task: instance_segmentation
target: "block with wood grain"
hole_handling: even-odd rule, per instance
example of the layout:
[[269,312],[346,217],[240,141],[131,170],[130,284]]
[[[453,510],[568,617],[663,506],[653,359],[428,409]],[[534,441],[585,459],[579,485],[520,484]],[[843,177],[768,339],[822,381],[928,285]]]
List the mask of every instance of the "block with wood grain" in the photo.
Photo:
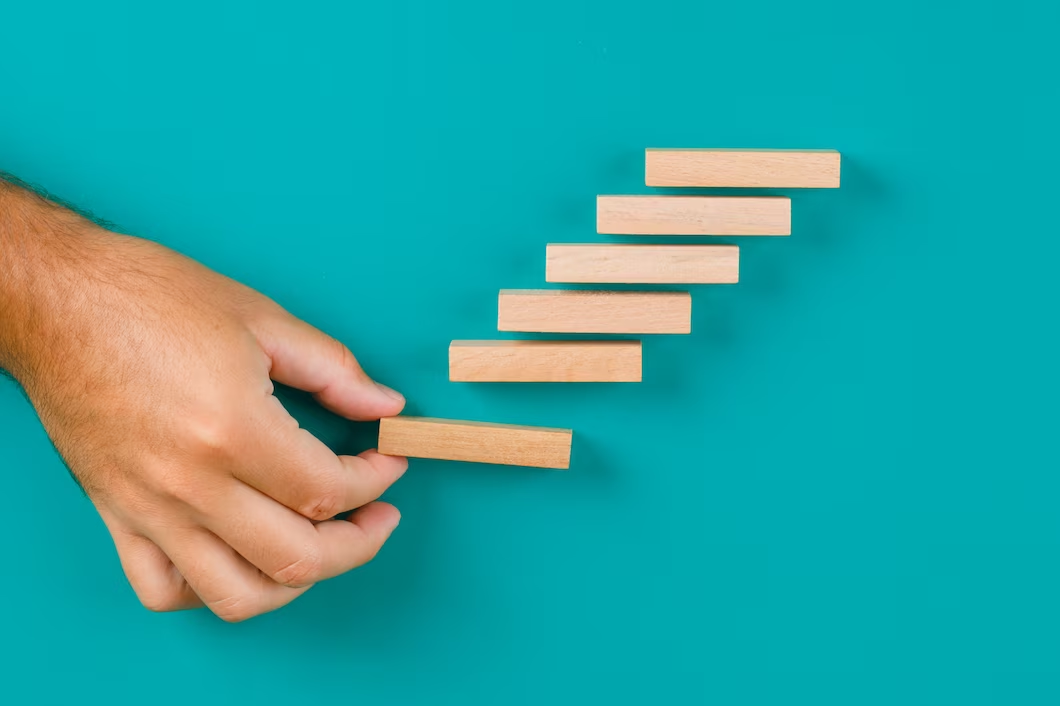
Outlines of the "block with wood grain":
[[501,290],[498,299],[498,327],[499,331],[569,333],[654,334],[687,334],[691,332],[691,298],[689,292],[650,291],[530,290]]
[[734,245],[665,245],[643,244],[548,244],[546,248],[546,281],[557,283],[700,284],[719,284],[736,283],[739,279],[739,247]]
[[572,438],[572,430],[565,429],[409,416],[398,416],[380,419],[378,450],[381,454],[410,457],[559,469],[569,469]]
[[599,195],[597,199],[597,232],[603,234],[636,235],[791,235],[791,206],[789,197],[771,196],[681,196]]
[[645,157],[645,181],[647,186],[668,187],[739,187],[762,188],[838,188],[840,184],[840,152],[833,150],[700,149],[647,149]]
[[642,378],[642,347],[640,341],[590,340],[584,341],[474,340],[470,341],[452,341],[449,348],[449,380],[456,382],[640,382]]

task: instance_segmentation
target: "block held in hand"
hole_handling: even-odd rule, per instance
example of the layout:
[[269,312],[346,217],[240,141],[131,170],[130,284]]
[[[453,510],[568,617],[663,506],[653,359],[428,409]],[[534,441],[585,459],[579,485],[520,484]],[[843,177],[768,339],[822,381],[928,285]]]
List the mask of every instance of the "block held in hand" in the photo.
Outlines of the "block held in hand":
[[399,416],[380,419],[378,451],[382,454],[424,458],[558,469],[569,469],[572,430],[422,417]]

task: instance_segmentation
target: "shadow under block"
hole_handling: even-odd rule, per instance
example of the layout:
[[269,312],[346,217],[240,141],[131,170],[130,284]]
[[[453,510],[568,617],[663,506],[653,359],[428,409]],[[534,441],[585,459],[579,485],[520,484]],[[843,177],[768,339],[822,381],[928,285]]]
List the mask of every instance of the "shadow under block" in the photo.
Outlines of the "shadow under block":
[[452,341],[449,350],[449,380],[457,382],[640,382],[642,378],[642,346],[640,341],[537,341],[488,340],[484,341]]
[[791,206],[789,197],[655,196],[631,196],[601,195],[597,198],[597,232],[603,234],[681,235],[789,235],[791,231]]
[[630,244],[548,244],[546,250],[546,281],[560,283],[699,284],[724,284],[739,282],[739,247],[732,245],[652,245]]
[[645,159],[645,181],[648,186],[671,187],[737,187],[760,188],[838,188],[840,184],[840,152],[833,150],[763,150],[741,149],[647,149]]
[[498,330],[524,332],[643,334],[686,334],[691,332],[691,295],[687,292],[663,292],[560,290],[500,290],[498,302]]
[[560,469],[569,469],[572,430],[408,416],[397,416],[380,419],[378,450],[381,454],[411,457]]

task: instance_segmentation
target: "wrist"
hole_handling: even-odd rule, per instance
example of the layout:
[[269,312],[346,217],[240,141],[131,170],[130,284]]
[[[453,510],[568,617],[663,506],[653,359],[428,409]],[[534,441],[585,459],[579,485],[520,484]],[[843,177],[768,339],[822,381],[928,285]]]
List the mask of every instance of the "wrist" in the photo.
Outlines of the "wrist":
[[90,222],[24,189],[0,180],[0,366],[26,385],[26,378],[40,365],[40,359],[60,324],[62,306],[69,303],[81,250],[85,242],[96,238],[101,230]]

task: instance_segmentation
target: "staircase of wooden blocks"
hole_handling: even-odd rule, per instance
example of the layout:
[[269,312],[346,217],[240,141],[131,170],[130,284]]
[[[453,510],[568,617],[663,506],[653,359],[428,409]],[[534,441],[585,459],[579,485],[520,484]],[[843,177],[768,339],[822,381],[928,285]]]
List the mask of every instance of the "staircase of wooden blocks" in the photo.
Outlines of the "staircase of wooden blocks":
[[[498,300],[498,331],[588,334],[687,334],[691,332],[691,294],[684,291],[501,290]],[[449,377],[453,382],[640,382],[642,378],[642,342],[623,340],[492,340],[488,341],[452,341],[449,350]],[[791,203],[788,197],[651,195],[645,196],[600,195],[597,199],[597,230],[599,234],[669,236],[785,236],[791,234]],[[545,281],[551,283],[633,284],[726,284],[739,282],[739,247],[731,244],[547,244]],[[381,420],[378,450],[384,454],[561,469],[569,468],[572,430],[404,416]],[[659,187],[836,188],[840,187],[840,153],[830,150],[647,149],[645,160],[645,185]]]

